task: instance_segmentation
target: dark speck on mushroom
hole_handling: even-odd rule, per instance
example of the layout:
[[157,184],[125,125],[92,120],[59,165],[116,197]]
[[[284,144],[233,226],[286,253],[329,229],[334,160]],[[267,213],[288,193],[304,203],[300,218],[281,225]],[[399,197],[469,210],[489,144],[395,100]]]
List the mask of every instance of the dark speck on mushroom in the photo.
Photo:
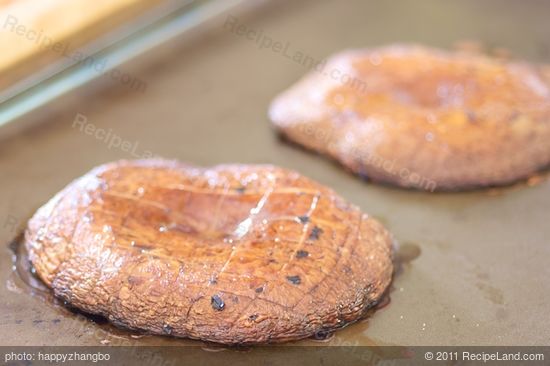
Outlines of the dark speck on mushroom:
[[255,289],[255,292],[258,293],[262,293],[264,289],[263,287],[259,287]]
[[293,284],[295,285],[299,285],[301,282],[301,278],[297,275],[293,275],[295,276],[287,276],[287,280]]
[[323,232],[323,230],[317,226],[314,226],[309,236],[309,239],[312,240],[318,240],[320,236]]
[[170,325],[166,324],[164,324],[162,329],[164,334],[170,335],[171,334],[173,329]]
[[237,193],[242,194],[246,191],[246,188],[243,186],[236,188]]
[[214,310],[221,311],[225,308],[225,304],[224,302],[219,295],[213,295],[211,298],[211,304]]
[[303,216],[298,216],[298,220],[303,224],[307,223],[308,221],[309,223],[309,216],[305,215]]
[[296,253],[296,257],[299,258],[304,258],[309,256],[309,252],[308,252],[304,250],[298,250]]

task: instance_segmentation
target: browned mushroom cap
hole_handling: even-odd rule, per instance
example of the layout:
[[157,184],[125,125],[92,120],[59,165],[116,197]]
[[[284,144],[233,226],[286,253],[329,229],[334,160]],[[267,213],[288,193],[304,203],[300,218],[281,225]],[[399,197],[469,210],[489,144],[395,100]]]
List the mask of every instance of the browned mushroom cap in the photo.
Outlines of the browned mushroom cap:
[[473,53],[449,52],[418,46],[390,46],[378,49],[344,52],[333,56],[321,72],[315,71],[275,99],[270,108],[270,116],[274,124],[290,139],[309,148],[331,156],[356,173],[376,181],[428,190],[452,190],[504,184],[529,176],[550,163],[550,68],[520,62],[508,62]]
[[72,183],[41,208],[29,222],[25,237],[31,260],[38,274],[54,291],[57,296],[84,311],[105,316],[115,323],[134,329],[229,344],[246,344],[292,340],[339,328],[362,317],[367,309],[377,303],[390,282],[392,271],[390,235],[380,224],[340,197],[333,191],[294,172],[271,166],[228,165],[205,169],[159,160],[124,161],[101,166]]

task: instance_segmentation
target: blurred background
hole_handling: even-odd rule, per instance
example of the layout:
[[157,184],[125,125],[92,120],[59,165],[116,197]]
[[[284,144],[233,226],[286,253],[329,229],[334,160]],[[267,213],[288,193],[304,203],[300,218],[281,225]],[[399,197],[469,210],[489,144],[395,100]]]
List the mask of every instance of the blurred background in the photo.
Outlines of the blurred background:
[[[547,60],[550,54],[548,28],[544,21],[549,6],[542,0],[531,0],[521,4],[510,0],[474,2],[400,1],[388,4],[378,1],[322,1],[190,0],[76,0],[72,1],[50,0],[39,2],[31,0],[0,0],[0,45],[3,52],[0,63],[0,138],[16,128],[7,126],[10,122],[95,79],[112,79],[102,83],[103,90],[123,86],[130,91],[141,95],[155,79],[150,67],[157,62],[176,64],[183,58],[189,58],[198,51],[188,49],[191,35],[202,38],[201,48],[213,44],[212,39],[205,41],[208,25],[217,29],[217,39],[223,47],[243,48],[247,51],[256,48],[247,58],[217,72],[228,74],[230,68],[248,68],[247,62],[264,65],[271,45],[261,44],[268,41],[291,45],[290,50],[320,60],[341,49],[381,45],[396,42],[419,42],[436,46],[469,48],[508,57],[512,54],[535,61]],[[290,75],[286,70],[300,65],[281,52],[279,57],[271,57],[269,62]],[[229,25],[224,27],[227,16],[242,17],[234,24],[243,28],[241,35]],[[246,37],[244,28],[254,31],[266,31],[255,40]],[[260,14],[265,19],[260,29],[249,28],[257,25]],[[257,14],[255,18],[242,18],[253,11]],[[86,85],[87,90],[97,89],[99,81],[92,86]],[[307,71],[302,67],[292,77],[300,75]],[[15,127],[21,127],[30,121],[25,120]],[[163,53],[169,48],[172,52],[171,56]],[[176,49],[186,53],[174,54]],[[142,66],[136,67],[137,59]]]
[[[24,228],[27,219],[58,190],[96,165],[115,160],[163,156],[202,166],[230,162],[275,164],[296,170],[328,186],[385,223],[400,241],[418,249],[421,255],[395,280],[391,303],[364,326],[350,327],[336,334],[335,342],[344,340],[361,344],[464,344],[545,345],[550,337],[548,277],[550,190],[549,182],[527,189],[505,189],[506,194],[481,192],[430,195],[364,183],[330,161],[281,142],[268,123],[267,109],[272,98],[309,71],[311,66],[300,61],[305,57],[319,62],[339,50],[411,42],[450,49],[456,47],[537,62],[550,62],[549,0],[376,1],[366,0],[284,0],[272,1],[216,0],[0,0],[0,242],[8,242]],[[25,295],[1,286],[0,291],[0,331],[2,344],[98,344],[111,336],[96,337],[94,325],[73,329],[74,319]],[[0,256],[0,280],[3,285],[11,277],[11,257],[7,249]],[[176,342],[166,337],[136,339],[141,344]]]

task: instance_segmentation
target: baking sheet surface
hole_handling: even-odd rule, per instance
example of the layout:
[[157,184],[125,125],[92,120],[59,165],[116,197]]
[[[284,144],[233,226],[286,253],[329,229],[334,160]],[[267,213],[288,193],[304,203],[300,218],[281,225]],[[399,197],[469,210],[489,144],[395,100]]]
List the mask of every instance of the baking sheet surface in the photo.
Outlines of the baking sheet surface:
[[[329,186],[373,216],[380,218],[404,246],[420,249],[420,255],[408,264],[395,280],[390,304],[365,322],[343,329],[327,345],[351,340],[357,344],[410,345],[549,345],[550,336],[550,283],[550,223],[550,182],[544,179],[537,185],[455,194],[428,194],[384,187],[360,181],[329,160],[282,142],[270,127],[266,114],[270,100],[308,71],[301,63],[230,30],[223,19],[206,33],[191,40],[178,40],[125,66],[125,70],[148,82],[145,92],[136,92],[113,80],[101,80],[98,84],[109,88],[92,87],[72,93],[30,117],[46,122],[0,144],[0,241],[7,244],[35,210],[69,182],[99,164],[113,160],[158,155],[200,165],[234,162],[249,163],[272,163],[296,170]],[[234,14],[234,21],[288,46],[291,52],[299,52],[320,60],[334,52],[348,48],[376,46],[394,42],[415,42],[448,48],[457,41],[474,38],[491,47],[506,47],[519,57],[537,61],[550,61],[548,18],[550,2],[481,1],[409,1],[382,2],[358,1],[305,1],[270,4],[252,14]],[[0,256],[0,343],[4,345],[88,345],[115,344],[120,334],[101,331],[101,326],[80,320],[34,296],[13,290],[11,254],[5,245]],[[128,150],[110,139],[100,139],[73,124],[77,116],[95,129],[104,129],[133,146]],[[186,341],[162,337],[146,336],[132,341],[134,345],[182,344]]]

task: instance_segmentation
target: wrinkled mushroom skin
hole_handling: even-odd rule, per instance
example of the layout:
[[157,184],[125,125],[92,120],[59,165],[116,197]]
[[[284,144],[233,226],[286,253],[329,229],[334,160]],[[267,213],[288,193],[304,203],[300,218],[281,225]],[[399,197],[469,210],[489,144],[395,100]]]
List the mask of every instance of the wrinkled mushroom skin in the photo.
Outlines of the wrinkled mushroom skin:
[[103,315],[118,325],[156,333],[228,344],[254,344],[298,339],[339,328],[364,316],[366,310],[378,302],[390,282],[393,271],[391,237],[383,226],[329,189],[295,172],[271,166],[224,165],[211,168],[195,168],[171,160],[116,161],[99,167],[70,184],[39,210],[29,222],[25,237],[25,243],[37,273],[57,296],[83,311]]

